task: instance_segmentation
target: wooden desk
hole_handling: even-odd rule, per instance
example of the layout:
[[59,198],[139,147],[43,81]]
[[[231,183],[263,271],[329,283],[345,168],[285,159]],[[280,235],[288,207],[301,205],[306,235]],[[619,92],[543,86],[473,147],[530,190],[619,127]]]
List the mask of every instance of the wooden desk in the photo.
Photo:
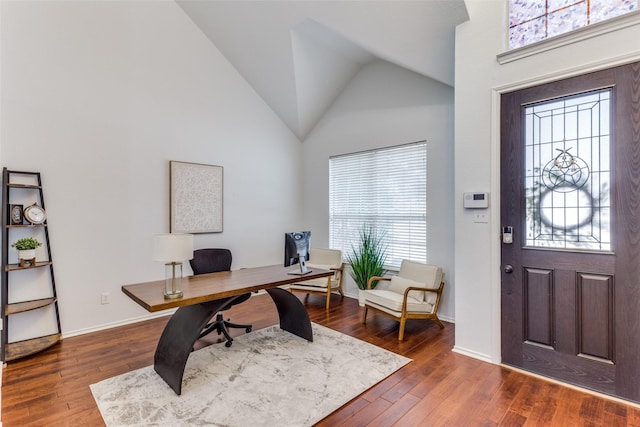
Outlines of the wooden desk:
[[184,279],[183,298],[164,299],[165,280],[122,286],[122,291],[149,312],[154,312],[171,308],[178,308],[167,324],[159,340],[154,359],[154,369],[177,394],[181,394],[182,379],[187,360],[200,333],[212,317],[238,297],[249,292],[266,289],[279,311],[280,328],[313,342],[311,323],[305,308],[298,298],[280,286],[323,277],[330,278],[333,272],[314,268],[311,273],[302,276],[287,274],[291,271],[296,271],[299,267],[269,266],[191,276]]

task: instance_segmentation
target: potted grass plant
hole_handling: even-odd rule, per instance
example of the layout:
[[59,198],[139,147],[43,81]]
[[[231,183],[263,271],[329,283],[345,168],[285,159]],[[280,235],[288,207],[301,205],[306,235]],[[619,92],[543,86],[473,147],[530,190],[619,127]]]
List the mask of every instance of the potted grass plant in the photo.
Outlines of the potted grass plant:
[[[381,276],[383,272],[384,264],[386,260],[386,246],[383,240],[383,235],[377,232],[373,226],[369,225],[365,225],[360,229],[359,234],[360,239],[358,247],[352,246],[352,251],[346,255],[346,259],[350,266],[350,274],[358,287],[360,296],[359,301],[363,306],[362,293],[366,288],[370,278],[376,276]],[[373,282],[372,289],[376,286],[378,282]]]
[[18,253],[19,265],[24,266],[26,262],[32,265],[35,264],[35,259],[36,257],[35,250],[43,244],[32,237],[22,238],[10,245],[17,249]]

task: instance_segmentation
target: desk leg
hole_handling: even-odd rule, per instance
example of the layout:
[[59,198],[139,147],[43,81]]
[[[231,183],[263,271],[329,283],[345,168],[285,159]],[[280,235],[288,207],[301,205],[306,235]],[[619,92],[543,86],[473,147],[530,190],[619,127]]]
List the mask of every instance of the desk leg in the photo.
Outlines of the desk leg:
[[303,338],[313,343],[313,337],[311,323],[305,307],[295,295],[288,291],[280,288],[270,288],[265,290],[267,291],[276,305],[279,315],[281,329]]
[[159,340],[154,357],[154,369],[175,392],[180,396],[183,375],[187,360],[199,335],[210,319],[237,297],[231,297],[178,308],[168,322]]

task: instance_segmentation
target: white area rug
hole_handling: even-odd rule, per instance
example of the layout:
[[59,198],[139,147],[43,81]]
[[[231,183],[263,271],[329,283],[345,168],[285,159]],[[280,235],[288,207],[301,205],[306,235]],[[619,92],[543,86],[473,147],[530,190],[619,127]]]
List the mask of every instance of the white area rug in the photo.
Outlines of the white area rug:
[[178,396],[155,372],[151,366],[114,377],[90,386],[92,392],[107,426],[183,426],[187,425],[234,426],[311,426],[412,360],[319,325],[313,324],[314,342],[310,343],[275,326],[236,337],[230,349],[221,344],[209,346],[190,355],[183,378],[182,395]]

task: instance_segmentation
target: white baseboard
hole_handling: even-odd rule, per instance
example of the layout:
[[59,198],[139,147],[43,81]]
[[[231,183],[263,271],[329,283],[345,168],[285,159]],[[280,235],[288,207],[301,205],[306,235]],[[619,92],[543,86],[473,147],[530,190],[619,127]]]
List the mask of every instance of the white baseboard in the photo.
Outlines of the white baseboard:
[[492,364],[496,364],[497,363],[493,362],[490,356],[485,354],[480,353],[470,350],[462,348],[458,346],[453,346],[455,347],[451,350],[454,352],[460,354]]
[[116,327],[140,322],[170,315],[174,313],[176,309],[172,309],[133,318],[127,319],[120,321],[105,324],[94,327],[76,330],[63,333],[63,339],[71,337],[109,329]]
[[[63,333],[63,338],[67,338],[82,335],[89,333],[110,329],[116,327],[153,319],[170,315],[174,313],[178,308],[174,309],[170,309],[155,313],[150,313],[146,315],[105,324],[94,327],[76,330]],[[263,290],[256,293],[252,293],[252,296],[267,293]]]

